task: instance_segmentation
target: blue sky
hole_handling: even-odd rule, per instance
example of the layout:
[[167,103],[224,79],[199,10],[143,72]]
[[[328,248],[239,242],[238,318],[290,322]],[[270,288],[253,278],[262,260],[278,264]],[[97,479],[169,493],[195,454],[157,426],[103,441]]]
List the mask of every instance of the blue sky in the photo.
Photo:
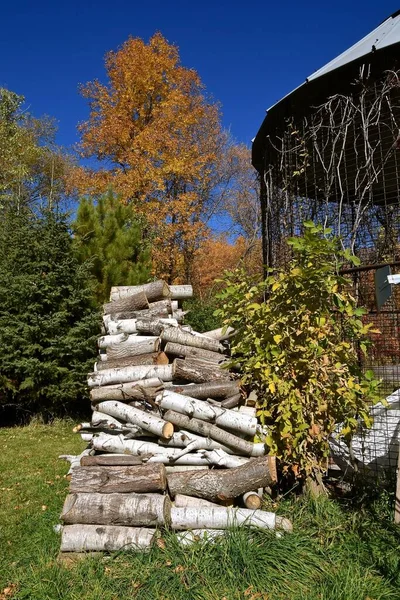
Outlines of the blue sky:
[[104,55],[109,50],[118,48],[130,35],[147,39],[158,29],[169,41],[178,44],[183,64],[198,71],[208,91],[222,104],[223,122],[237,140],[249,144],[262,122],[266,109],[299,84],[310,74],[366,34],[399,7],[398,3],[387,0],[337,0],[333,2],[298,1],[274,2],[253,0],[249,2],[206,0],[202,2],[164,1],[141,2],[120,0],[112,2],[86,0],[57,3],[47,0],[20,0],[14,4],[8,1],[1,9],[0,66],[0,85],[25,95],[34,116],[48,114],[56,118],[59,128],[58,141],[67,147],[77,141],[76,124],[88,116],[87,104],[78,94],[78,85],[96,77],[104,78]]

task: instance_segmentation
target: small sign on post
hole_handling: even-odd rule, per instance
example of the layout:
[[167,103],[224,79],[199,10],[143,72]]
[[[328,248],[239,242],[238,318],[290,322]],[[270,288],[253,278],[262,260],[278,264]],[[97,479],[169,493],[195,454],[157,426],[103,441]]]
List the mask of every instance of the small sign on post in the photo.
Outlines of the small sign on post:
[[376,269],[375,274],[375,293],[377,308],[378,312],[384,304],[390,297],[392,293],[392,287],[390,282],[389,284],[389,279],[391,276],[391,269],[389,265]]

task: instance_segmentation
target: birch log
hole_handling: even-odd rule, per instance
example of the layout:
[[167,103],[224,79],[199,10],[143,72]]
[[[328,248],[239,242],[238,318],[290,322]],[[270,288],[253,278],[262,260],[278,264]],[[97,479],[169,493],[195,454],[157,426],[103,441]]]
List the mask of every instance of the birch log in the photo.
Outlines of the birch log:
[[174,502],[174,506],[178,508],[199,507],[212,507],[219,506],[214,503],[204,499],[185,495],[181,494],[176,494]]
[[162,383],[160,379],[155,378],[142,379],[144,380],[135,381],[128,383],[116,384],[90,389],[90,398],[93,404],[94,403],[104,400],[118,400],[126,402],[129,402],[133,400],[143,400],[154,399],[158,394],[162,388]]
[[112,493],[108,494],[94,493],[83,493],[81,494],[69,494],[65,501],[60,518],[66,524],[78,524],[119,525],[145,527],[168,525],[170,521],[170,509],[171,503],[168,497],[160,494]]
[[161,437],[168,439],[173,435],[174,427],[172,423],[167,422],[151,413],[149,413],[117,401],[105,401],[99,403],[97,406],[97,411],[107,414],[116,418],[136,425]]
[[174,473],[187,471],[194,470],[208,470],[210,466],[204,466],[200,465],[196,466],[192,465],[193,466],[187,465],[167,465],[165,466],[167,475],[170,473]]
[[261,507],[261,499],[259,494],[255,491],[249,491],[244,494],[242,498],[244,505],[247,509],[256,510],[260,509]]
[[131,334],[138,332],[136,325],[137,319],[136,318],[132,319],[113,320],[109,319],[105,325],[107,333],[111,335],[114,335],[122,333]]
[[120,343],[108,346],[106,350],[107,354],[107,360],[113,360],[126,358],[128,357],[151,353],[158,352],[160,345],[159,338],[152,336],[137,336],[136,338],[130,339]]
[[237,497],[250,490],[256,489],[272,484],[276,482],[276,475],[275,464],[271,457],[268,456],[251,460],[244,465],[239,467],[227,470],[212,470],[204,472],[188,472],[168,474],[167,478],[169,491],[172,497],[181,494],[203,498],[212,502],[224,501],[228,499]]
[[[172,315],[173,311],[172,304],[170,299],[165,299],[155,302],[151,302],[146,310],[149,316],[155,316],[164,314],[168,315]],[[143,311],[142,316],[146,313]]]
[[173,380],[182,380],[197,383],[204,383],[212,381],[225,380],[230,380],[230,373],[226,370],[222,370],[219,366],[212,363],[200,363],[195,359],[175,359],[173,363]]
[[224,356],[217,352],[214,352],[200,348],[193,347],[171,342],[168,342],[164,349],[165,352],[174,356],[179,356],[191,358],[199,358],[209,362],[217,364],[221,364],[226,363],[228,359]]
[[227,398],[239,393],[240,387],[240,381],[236,380],[237,381],[219,381],[205,382],[201,384],[189,385],[175,385],[170,388],[170,391],[186,395],[190,397],[199,399],[218,398]]
[[152,353],[142,354],[121,359],[112,359],[105,361],[97,361],[95,373],[96,372],[112,368],[118,368],[130,366],[147,365],[164,365],[169,363],[167,355],[163,352],[156,352]]
[[221,341],[226,340],[230,338],[234,335],[235,331],[232,327],[229,327],[225,328],[221,328],[213,330],[203,333],[203,335],[216,340]]
[[191,418],[175,411],[169,410],[164,415],[165,419],[182,429],[186,429],[206,438],[209,437],[234,450],[239,454],[247,456],[259,456],[265,454],[265,448],[264,444],[256,444],[247,441],[214,425],[195,418]]
[[118,383],[124,383],[135,382],[141,379],[156,378],[167,381],[172,381],[173,370],[172,369],[173,365],[166,365],[147,366],[143,366],[123,367],[124,368],[108,369],[95,373],[89,374],[88,381],[88,387],[105,386]]
[[125,333],[116,333],[118,334],[107,335],[101,336],[103,337],[98,338],[97,344],[99,349],[105,349],[109,346],[120,343],[125,342],[132,338],[137,336],[131,336]]
[[109,303],[104,304],[104,314],[112,314],[121,312],[132,311],[136,311],[144,309],[148,309],[149,303],[145,293],[143,292],[139,292],[135,294],[128,297],[113,301]]
[[150,457],[150,455],[138,456],[122,454],[104,454],[106,455],[87,456],[83,456],[80,460],[80,465],[93,467],[94,466],[104,466],[108,467],[113,466],[124,466],[139,465],[143,464],[143,460],[144,460]]
[[70,484],[70,493],[87,493],[91,492],[102,493],[112,493],[116,492],[123,493],[136,492],[140,493],[157,492],[163,492],[166,488],[166,474],[164,464],[147,464],[138,466],[96,466],[83,466],[75,468],[73,471]]
[[153,543],[156,529],[114,526],[108,525],[103,526],[93,525],[80,525],[68,525],[63,528],[61,540],[61,552],[103,552],[125,550],[133,550],[142,551],[150,548]]
[[228,455],[219,449],[210,451],[202,451],[198,453],[191,453],[177,458],[176,454],[181,452],[179,449],[168,449],[168,454],[154,454],[151,458],[147,459],[149,463],[162,463],[166,465],[210,466],[214,466],[225,467],[226,469],[230,469],[242,466],[250,460],[244,457]]
[[237,407],[241,401],[242,397],[240,393],[238,393],[222,401],[220,405],[222,409],[223,408],[231,409]]
[[152,302],[166,298],[171,296],[170,288],[166,282],[162,280],[158,280],[144,285],[128,286],[113,286],[111,289],[110,298],[111,302],[119,299],[134,295],[140,292],[144,292],[149,302]]
[[209,403],[182,395],[169,390],[165,390],[156,397],[156,402],[163,410],[172,410],[207,422],[214,423],[220,427],[227,428],[252,436],[256,435],[257,429],[257,419],[239,412],[208,404]]
[[191,285],[171,285],[170,287],[169,285],[170,294],[171,298],[175,300],[182,300],[193,297],[193,289]]
[[138,332],[152,335],[159,336],[165,327],[177,327],[178,323],[176,319],[156,318],[144,318],[142,319],[137,319],[136,325]]
[[169,342],[176,343],[192,347],[200,348],[214,352],[223,352],[224,349],[217,340],[213,340],[202,336],[197,336],[185,331],[180,328],[168,328],[162,332],[161,339],[165,342]]
[[219,530],[237,526],[245,526],[266,529],[278,529],[292,530],[292,524],[286,519],[280,518],[274,513],[258,510],[253,511],[248,509],[228,507],[196,507],[181,508],[171,507],[171,528],[175,530],[195,529],[200,528],[215,529]]
[[220,449],[229,454],[235,453],[228,447],[208,437],[206,438],[202,436],[196,435],[194,433],[180,429],[182,430],[174,433],[169,440],[159,439],[158,443],[166,447],[185,448],[190,452],[202,449],[207,450]]

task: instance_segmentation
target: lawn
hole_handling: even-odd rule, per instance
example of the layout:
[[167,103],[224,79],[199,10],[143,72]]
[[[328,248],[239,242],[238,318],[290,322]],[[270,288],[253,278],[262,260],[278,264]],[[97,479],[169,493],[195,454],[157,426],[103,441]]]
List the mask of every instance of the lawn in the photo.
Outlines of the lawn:
[[316,501],[286,498],[276,505],[270,503],[267,507],[290,517],[294,524],[294,533],[280,538],[269,532],[231,531],[224,541],[204,546],[198,545],[185,549],[179,548],[172,533],[164,536],[165,543],[146,554],[118,553],[106,558],[88,558],[68,567],[58,564],[57,559],[60,538],[54,531],[68,486],[65,476],[69,466],[57,458],[60,453],[77,453],[84,447],[79,437],[71,433],[72,423],[63,421],[50,425],[32,424],[28,427],[0,429],[0,600],[118,600],[124,598],[146,600],[400,600],[400,529],[392,525],[393,499],[386,492],[365,495],[362,502],[347,500],[338,501],[323,499]]

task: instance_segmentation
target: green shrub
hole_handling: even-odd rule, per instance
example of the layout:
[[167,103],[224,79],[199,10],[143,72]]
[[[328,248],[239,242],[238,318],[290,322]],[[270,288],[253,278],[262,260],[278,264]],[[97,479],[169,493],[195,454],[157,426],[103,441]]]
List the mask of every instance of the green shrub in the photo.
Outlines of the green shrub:
[[185,324],[191,325],[195,331],[202,332],[210,331],[221,327],[222,322],[220,318],[215,315],[215,312],[217,308],[217,304],[216,299],[211,297],[206,300],[202,300],[198,298],[193,298],[184,302],[183,307],[185,311],[189,311],[185,318]]

